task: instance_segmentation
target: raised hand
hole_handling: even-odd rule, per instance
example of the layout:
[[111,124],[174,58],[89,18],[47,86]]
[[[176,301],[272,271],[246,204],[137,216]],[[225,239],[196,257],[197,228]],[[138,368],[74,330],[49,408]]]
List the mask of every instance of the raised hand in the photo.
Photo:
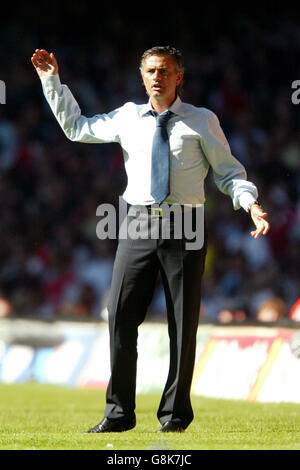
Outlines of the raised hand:
[[49,76],[53,75],[58,74],[58,65],[55,57],[53,53],[49,54],[46,50],[42,49],[36,49],[31,58],[31,61],[35,68],[39,76]]

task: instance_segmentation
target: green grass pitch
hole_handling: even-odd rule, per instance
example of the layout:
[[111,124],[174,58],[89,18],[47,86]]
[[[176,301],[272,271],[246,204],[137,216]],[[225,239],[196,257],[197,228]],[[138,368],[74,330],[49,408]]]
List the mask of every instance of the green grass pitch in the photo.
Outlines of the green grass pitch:
[[1,418],[0,437],[0,450],[7,450],[180,450],[300,450],[300,405],[287,403],[273,404],[250,403],[242,401],[218,400],[192,396],[195,419],[184,434],[157,434],[160,425],[156,417],[156,410],[160,399],[160,395],[137,395],[136,407],[137,425],[133,430],[122,433],[92,434],[84,434],[85,431],[96,424],[102,419],[105,401],[104,391],[75,389],[31,383],[16,385],[0,385],[0,414]]

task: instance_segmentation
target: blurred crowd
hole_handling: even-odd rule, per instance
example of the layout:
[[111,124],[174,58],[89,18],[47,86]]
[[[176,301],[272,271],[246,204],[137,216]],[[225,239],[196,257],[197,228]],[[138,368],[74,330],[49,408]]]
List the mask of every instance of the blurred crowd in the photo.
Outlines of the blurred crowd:
[[[54,52],[59,62],[61,81],[69,86],[86,116],[108,112],[130,100],[141,103],[147,101],[138,70],[140,56],[149,46],[170,44],[181,49],[185,58],[186,70],[182,100],[213,110],[218,116],[233,153],[246,167],[249,179],[258,186],[260,200],[269,216],[271,228],[267,236],[255,240],[250,235],[252,225],[249,215],[242,210],[233,211],[231,199],[218,192],[210,172],[206,184],[206,217],[208,225],[209,245],[202,291],[201,319],[222,322],[253,320],[272,322],[285,317],[300,322],[300,174],[299,107],[291,102],[291,83],[300,77],[300,26],[291,20],[279,20],[272,26],[264,27],[254,20],[237,18],[226,31],[215,29],[208,21],[199,32],[187,27],[180,15],[175,12],[170,17],[170,24],[176,24],[176,36],[172,30],[152,35],[150,25],[128,26],[124,20],[112,14],[106,16],[101,33],[94,32],[92,37],[80,40],[59,24],[55,32],[46,25],[43,32],[9,19],[0,32],[1,78],[6,84],[6,105],[0,105],[0,317],[11,315],[107,319],[106,308],[116,247],[116,240],[99,240],[96,235],[97,216],[96,209],[101,203],[110,203],[118,208],[119,197],[127,186],[122,153],[118,144],[90,145],[70,142],[63,134],[43,97],[40,82],[30,61],[33,50],[42,47]],[[158,278],[156,293],[151,305],[148,318],[162,319],[167,315],[161,282]]]

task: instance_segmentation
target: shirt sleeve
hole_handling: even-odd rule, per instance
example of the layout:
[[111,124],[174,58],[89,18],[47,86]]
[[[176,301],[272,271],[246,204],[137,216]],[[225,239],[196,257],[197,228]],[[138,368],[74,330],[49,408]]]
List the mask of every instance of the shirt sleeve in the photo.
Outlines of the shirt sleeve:
[[98,143],[119,142],[119,135],[118,131],[117,118],[119,110],[113,111],[107,114],[99,114],[92,117],[86,117],[81,114],[81,110],[76,100],[70,90],[66,85],[62,85],[58,74],[54,75],[41,77],[41,81],[44,95],[50,107],[63,131],[68,138],[72,141],[87,143]]
[[202,148],[208,161],[212,168],[215,182],[219,190],[232,198],[234,210],[242,208],[248,212],[250,207],[258,198],[258,192],[256,186],[251,182],[247,180],[247,174],[244,167],[232,154],[227,140],[220,125],[217,117],[213,112],[209,111],[208,117],[205,123],[202,136]]

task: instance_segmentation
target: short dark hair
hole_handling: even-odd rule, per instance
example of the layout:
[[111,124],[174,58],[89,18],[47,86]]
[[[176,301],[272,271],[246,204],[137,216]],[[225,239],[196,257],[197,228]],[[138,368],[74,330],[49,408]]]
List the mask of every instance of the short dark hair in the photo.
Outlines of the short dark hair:
[[[182,54],[179,50],[173,47],[169,46],[156,46],[146,50],[142,55],[140,63],[140,70],[142,74],[142,72],[144,63],[147,57],[155,55],[168,55],[173,57],[175,64],[176,72],[184,72],[184,62]],[[182,89],[182,81],[177,88],[177,92],[180,96]]]

